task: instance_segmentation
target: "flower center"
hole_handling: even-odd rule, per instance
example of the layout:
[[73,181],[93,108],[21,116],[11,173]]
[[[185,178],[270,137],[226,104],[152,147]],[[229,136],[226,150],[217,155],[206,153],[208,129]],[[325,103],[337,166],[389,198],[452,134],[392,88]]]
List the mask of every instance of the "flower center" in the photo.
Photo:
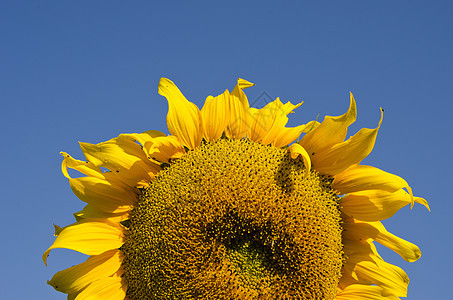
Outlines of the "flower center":
[[221,139],[216,141],[202,144],[162,170],[143,192],[127,226],[126,241],[121,249],[125,255],[123,266],[128,287],[127,294],[131,299],[255,299],[273,297],[285,299],[334,299],[343,262],[341,219],[336,196],[331,187],[331,179],[312,171],[308,174],[301,159],[292,159],[287,150],[252,142],[246,139],[238,140]]

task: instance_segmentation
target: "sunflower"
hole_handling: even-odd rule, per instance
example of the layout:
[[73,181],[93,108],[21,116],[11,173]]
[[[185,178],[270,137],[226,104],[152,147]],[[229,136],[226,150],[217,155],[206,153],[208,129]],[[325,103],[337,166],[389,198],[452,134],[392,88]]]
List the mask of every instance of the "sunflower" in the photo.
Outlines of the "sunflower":
[[[402,207],[417,202],[429,209],[426,199],[413,196],[412,190],[404,179],[374,167],[359,164],[372,150],[382,120],[383,110],[378,126],[373,129],[364,128],[346,140],[348,126],[356,120],[356,103],[351,93],[349,110],[341,116],[326,116],[322,124],[315,120],[296,127],[286,127],[287,115],[302,104],[282,103],[279,98],[260,109],[250,107],[244,89],[254,85],[240,78],[231,94],[228,90],[216,97],[208,96],[201,110],[186,99],[171,80],[161,78],[158,92],[168,100],[167,126],[171,135],[152,130],[141,133],[124,134],[100,144],[79,143],[87,161],[77,160],[63,152],[62,170],[76,196],[88,204],[74,215],[76,222],[63,228],[55,226],[56,240],[42,255],[45,263],[51,250],[57,248],[71,249],[90,256],[85,262],[56,273],[48,283],[58,291],[68,294],[68,299],[364,299],[398,299],[406,296],[409,279],[403,270],[383,260],[375,248],[374,241],[393,250],[408,262],[420,259],[421,253],[417,246],[388,232],[380,221],[389,218]],[[81,177],[70,177],[68,168],[86,175]]]

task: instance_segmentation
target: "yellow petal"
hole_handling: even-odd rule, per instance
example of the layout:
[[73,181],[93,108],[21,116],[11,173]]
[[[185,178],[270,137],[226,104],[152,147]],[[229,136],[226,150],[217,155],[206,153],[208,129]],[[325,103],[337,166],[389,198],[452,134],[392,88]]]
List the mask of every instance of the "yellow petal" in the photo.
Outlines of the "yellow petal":
[[247,136],[250,140],[258,142],[261,141],[262,137],[266,134],[268,129],[268,125],[265,121],[265,117],[269,119],[269,116],[262,115],[268,111],[264,110],[261,110],[251,107],[248,112],[250,125],[247,135]]
[[92,162],[86,161],[77,160],[73,158],[68,154],[64,152],[59,152],[64,158],[61,166],[62,172],[66,178],[70,180],[74,178],[69,175],[68,168],[75,170],[90,177],[109,181],[115,184],[129,188],[131,186],[124,183],[119,176],[112,172],[102,172],[101,168],[93,164]]
[[95,300],[99,299],[118,300],[122,300],[126,299],[126,294],[127,286],[124,277],[110,277],[102,278],[98,280],[93,282],[77,295],[76,300]]
[[173,136],[164,136],[155,138],[151,141],[145,143],[145,148],[148,153],[149,157],[158,161],[168,163],[170,159],[179,158],[185,154],[185,151],[183,146],[177,137]]
[[[372,251],[375,247],[372,240],[365,236],[357,238],[357,236],[353,234],[345,234],[343,238],[344,246],[344,252],[346,257],[354,257],[359,258],[359,261],[366,260],[373,261],[372,255],[377,254],[377,251]],[[343,219],[345,223],[348,222],[354,222],[354,220]]]
[[123,255],[120,250],[110,250],[98,255],[89,257],[85,262],[56,273],[47,283],[52,286],[58,291],[69,294],[79,292],[91,283],[102,278],[111,276],[119,270],[121,266]]
[[[356,283],[363,284],[374,284],[383,288],[386,293],[398,296],[406,296],[409,279],[404,271],[400,268],[384,261],[379,255],[371,239],[366,239],[366,236],[362,241],[351,239],[347,235],[344,239],[345,248],[344,249],[347,259],[342,271],[343,275],[338,286],[343,289],[348,285]],[[349,218],[344,218],[345,222],[351,222]]]
[[[386,294],[391,294],[400,297],[406,297],[407,291],[407,287],[409,283],[409,279],[406,273],[400,268],[384,261],[378,255],[370,254],[363,255],[361,252],[357,254],[348,254],[348,258],[343,268],[343,277],[350,277],[352,275],[356,280],[356,282],[364,284],[374,284],[383,288]],[[341,287],[344,283],[340,282]],[[344,281],[342,277],[340,281]]]
[[220,138],[225,130],[229,122],[230,118],[229,111],[229,107],[230,95],[228,89],[224,93],[216,97],[209,96],[206,100],[201,112],[204,134],[204,138],[209,141],[216,140]]
[[400,300],[397,296],[387,293],[383,288],[376,286],[367,285],[359,284],[353,284],[348,286],[343,290],[339,291],[336,296],[335,300],[381,300],[385,299],[390,300]]
[[298,139],[301,134],[301,133],[310,131],[314,126],[316,126],[317,121],[312,121],[308,123],[295,127],[284,127],[279,130],[275,135],[274,140],[272,144],[276,147],[278,148],[286,146]]
[[375,262],[365,261],[360,262],[356,264],[355,271],[359,279],[362,278],[369,280],[375,284],[385,289],[385,291],[399,297],[407,297],[407,287],[409,283],[409,279],[406,273],[400,268],[396,266],[390,264],[380,259],[376,259]]
[[379,231],[379,232],[374,239],[379,243],[384,246],[394,251],[400,255],[404,259],[409,262],[413,262],[417,260],[421,257],[421,251],[416,245],[405,240],[387,231],[384,227],[380,222],[373,222],[372,226]]
[[84,219],[104,219],[108,222],[118,223],[125,220],[130,218],[130,211],[126,211],[117,213],[112,213],[101,210],[93,206],[94,205],[87,204],[82,210],[73,214],[77,222]]
[[77,223],[65,227],[59,234],[54,242],[44,253],[42,258],[46,265],[48,255],[52,249],[59,248],[64,248],[74,250],[89,255],[98,255],[108,250],[117,249],[123,244],[123,231],[119,224],[107,222],[99,222],[87,220],[82,220]]
[[[287,142],[287,143],[281,146],[286,146],[290,143],[297,139],[301,133],[304,129],[304,125],[293,128],[287,128],[285,127],[288,121],[287,115],[297,108],[303,104],[303,102],[293,105],[290,101],[284,104],[277,98],[276,100],[266,105],[264,109],[267,107],[269,113],[264,113],[270,115],[269,123],[270,127],[268,127],[267,132],[262,138],[261,143],[266,144],[270,144],[277,147],[277,140],[279,144]],[[286,141],[281,141],[282,137],[286,139]],[[286,134],[284,137],[281,135]]]
[[243,79],[239,78],[235,87],[230,95],[229,102],[229,119],[227,129],[225,133],[229,138],[236,139],[240,139],[246,136],[250,125],[249,106],[248,100],[243,90],[244,89],[255,85]]
[[[410,195],[404,190],[401,189],[393,193],[382,190],[370,190],[360,191],[348,194],[340,199],[340,205],[341,211],[359,220],[366,221],[380,221],[391,217],[401,208],[411,203],[412,199]],[[425,199],[418,197],[414,197],[414,201],[423,205],[429,210],[429,205]]]
[[314,130],[320,126],[320,123],[318,121],[314,120],[315,121],[311,121],[304,125],[304,128],[302,132],[304,133],[308,133],[312,131],[313,130]]
[[365,165],[354,165],[344,171],[336,175],[331,186],[341,194],[352,193],[367,190],[382,190],[393,193],[403,188],[409,189],[409,186],[405,180],[398,176],[384,171],[374,167]]
[[303,157],[305,168],[306,166],[307,174],[310,172],[311,168],[311,164],[310,157],[304,148],[299,144],[295,144],[297,143],[293,144],[288,148],[288,150],[291,154],[291,158],[296,159],[299,155]]
[[60,153],[64,158],[61,167],[62,172],[66,178],[70,179],[71,178],[69,174],[67,169],[70,168],[78,171],[88,176],[90,176],[100,178],[105,178],[102,174],[102,173],[101,169],[90,162],[78,160],[75,159],[65,152],[60,152]]
[[160,171],[160,167],[154,164],[150,161],[140,145],[135,142],[136,141],[126,134],[99,144],[79,143],[87,160],[97,167],[102,167],[114,172],[114,176],[118,177],[129,186],[141,186],[145,182],[149,182],[153,179],[155,174]]
[[281,128],[279,132],[275,134],[273,141],[271,144],[276,147],[279,148],[287,146],[296,140],[300,135],[303,131],[304,127],[304,125],[299,125],[301,126],[293,127],[285,127]]
[[[163,133],[159,131],[155,130],[149,130],[142,133],[122,134],[118,138],[125,138],[141,144],[143,149],[147,148],[146,145],[152,144],[157,140],[161,139],[165,139],[167,136]],[[149,156],[149,145],[148,149],[144,150],[145,154],[144,156],[140,151],[139,155],[147,164],[151,166],[155,174],[160,171],[160,163],[152,160]],[[147,156],[148,160],[144,157]],[[172,137],[176,139],[176,137]],[[182,144],[181,147],[182,149]]]
[[149,130],[142,133],[122,134],[121,136],[129,137],[140,143],[143,147],[148,141],[151,141],[155,139],[155,138],[167,136],[165,134],[159,131],[155,130]]
[[166,78],[161,78],[159,84],[158,91],[160,95],[166,97],[169,106],[169,110],[167,116],[167,127],[171,134],[178,137],[184,145],[191,149],[196,148],[200,143],[203,136],[201,116],[200,112],[197,106],[186,99],[184,96],[172,81]]
[[377,127],[374,129],[363,128],[357,133],[346,141],[336,144],[331,149],[323,149],[312,155],[312,160],[315,167],[320,173],[331,175],[335,175],[343,171],[352,165],[357,164],[365,158],[372,150],[374,146],[378,131],[381,125],[383,117],[383,111],[381,108],[381,118]]
[[418,260],[421,256],[421,250],[415,245],[392,234],[385,229],[381,222],[364,222],[356,221],[350,222],[344,221],[343,226],[344,230],[343,234],[345,239],[356,240],[372,239],[399,254],[404,260],[411,262]]
[[68,178],[70,183],[75,179],[69,175],[68,168],[70,168],[80,172],[88,176],[87,178],[91,178],[92,180],[102,182],[107,181],[109,185],[113,185],[127,189],[133,190],[130,185],[124,183],[121,179],[116,173],[110,172],[102,172],[100,168],[96,166],[92,163],[87,161],[82,161],[74,159],[71,156],[64,152],[59,153],[64,157],[61,168],[64,176]]
[[281,131],[285,126],[288,121],[287,115],[302,104],[302,101],[296,105],[294,105],[289,102],[283,104],[278,98],[274,101],[267,104],[264,108],[260,109],[251,108],[250,111],[251,121],[251,125],[249,133],[249,137],[252,141],[259,142],[266,145],[270,144],[274,145]]
[[366,239],[360,240],[360,241],[344,237],[343,240],[344,247],[343,250],[345,257],[347,258],[342,270],[342,276],[338,286],[340,289],[344,289],[348,286],[352,284],[363,284],[367,285],[374,284],[369,280],[362,278],[358,279],[354,269],[356,263],[362,261],[367,261],[374,262],[373,257],[374,253],[372,248],[374,247],[372,240]]
[[323,122],[315,129],[306,134],[299,143],[311,154],[315,154],[322,149],[329,148],[338,143],[343,142],[346,136],[348,126],[352,124],[356,119],[357,113],[355,100],[354,99],[352,93],[350,93],[350,105],[348,111],[343,115],[334,117],[330,116],[326,116]]
[[271,103],[275,103],[276,105],[268,108],[271,110],[275,110],[275,118],[272,123],[272,125],[267,133],[263,138],[261,142],[266,145],[267,144],[271,144],[272,146],[279,147],[287,146],[290,143],[295,141],[300,135],[305,128],[305,125],[301,125],[296,127],[290,128],[285,127],[288,122],[287,114],[293,113],[293,110],[301,106],[303,102],[301,102],[295,105],[290,102],[283,104],[278,99]]
[[108,181],[93,177],[83,177],[79,178],[69,179],[70,186],[75,195],[81,200],[105,212],[115,213],[127,211],[131,210],[133,204],[134,204],[138,201],[137,194],[130,189],[108,182]]

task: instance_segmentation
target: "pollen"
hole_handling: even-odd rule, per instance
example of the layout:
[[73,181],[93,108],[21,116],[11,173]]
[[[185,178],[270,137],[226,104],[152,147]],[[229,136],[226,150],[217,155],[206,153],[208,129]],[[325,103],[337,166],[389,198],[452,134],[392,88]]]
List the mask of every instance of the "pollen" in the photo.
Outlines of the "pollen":
[[314,170],[307,172],[302,159],[292,159],[287,149],[264,145],[246,140],[232,140],[223,138],[212,142],[205,142],[182,157],[169,163],[142,192],[138,203],[134,208],[126,225],[126,240],[121,249],[124,254],[123,266],[127,287],[127,296],[131,299],[335,299],[344,260],[341,219],[337,196],[331,186],[331,177],[321,175]]

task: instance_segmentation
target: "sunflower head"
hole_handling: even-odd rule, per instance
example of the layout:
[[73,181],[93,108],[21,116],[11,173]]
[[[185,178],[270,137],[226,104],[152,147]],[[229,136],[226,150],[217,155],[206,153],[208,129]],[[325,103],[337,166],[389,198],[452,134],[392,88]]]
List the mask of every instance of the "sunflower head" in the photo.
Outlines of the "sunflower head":
[[[331,187],[331,179],[318,173],[314,170],[308,173],[301,158],[292,159],[287,150],[255,143],[245,139],[238,140],[224,139],[203,143],[161,171],[143,192],[126,229],[127,240],[121,249],[125,253],[124,267],[130,295],[134,298],[141,299],[146,295],[157,296],[171,292],[174,298],[181,298],[183,294],[195,299],[216,299],[226,297],[253,299],[262,294],[277,294],[300,297],[309,293],[321,298],[335,294],[343,262],[341,218],[336,196]],[[143,278],[143,270],[147,270],[149,277]]]
[[[57,239],[44,254],[44,262],[53,248],[68,248],[90,255],[86,262],[56,273],[49,283],[56,289],[68,294],[72,300],[93,297],[115,299],[340,299],[394,299],[407,295],[408,276],[399,268],[387,263],[378,255],[373,243],[375,241],[395,251],[408,261],[415,261],[421,256],[418,247],[389,233],[380,222],[407,204],[417,202],[429,208],[424,198],[415,197],[405,180],[397,176],[360,163],[372,150],[382,119],[374,130],[365,128],[346,140],[347,128],[356,120],[356,104],[351,93],[349,111],[338,117],[327,116],[323,122],[312,121],[296,127],[286,127],[287,115],[302,104],[283,103],[278,98],[261,109],[250,107],[244,89],[254,85],[240,78],[231,93],[227,90],[217,97],[208,96],[201,110],[187,99],[169,79],[161,79],[158,92],[167,98],[169,105],[167,123],[170,136],[154,130],[138,134],[123,134],[111,140],[98,144],[80,143],[87,161],[77,160],[65,153],[62,168],[75,194],[87,204],[83,210],[75,214],[76,222],[63,228],[56,227]],[[67,168],[75,169],[87,176],[75,178],[69,176]]]

